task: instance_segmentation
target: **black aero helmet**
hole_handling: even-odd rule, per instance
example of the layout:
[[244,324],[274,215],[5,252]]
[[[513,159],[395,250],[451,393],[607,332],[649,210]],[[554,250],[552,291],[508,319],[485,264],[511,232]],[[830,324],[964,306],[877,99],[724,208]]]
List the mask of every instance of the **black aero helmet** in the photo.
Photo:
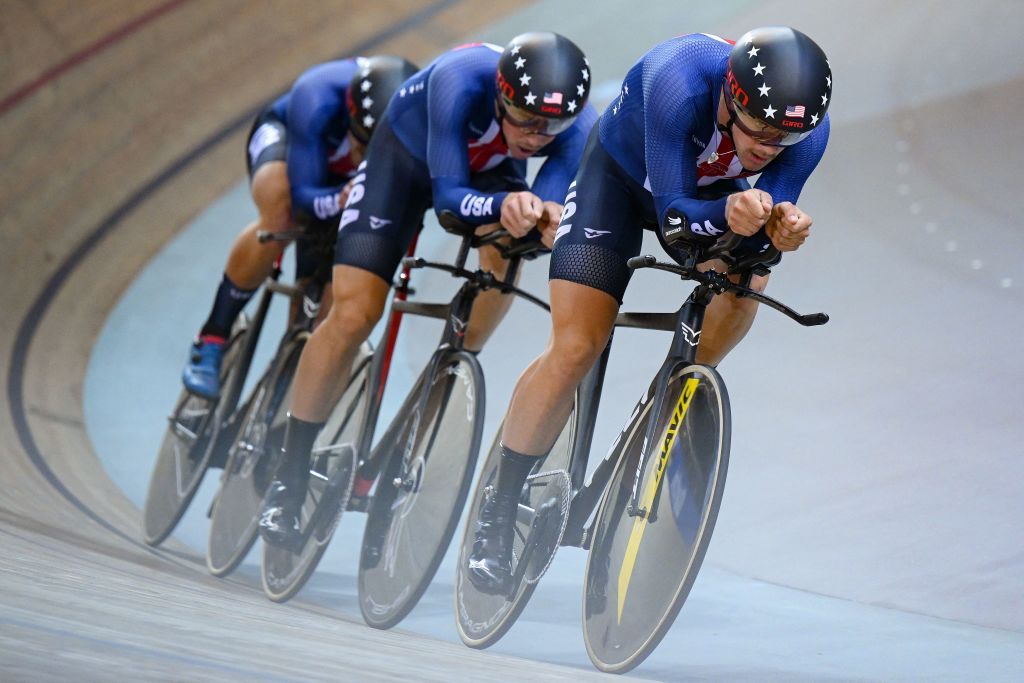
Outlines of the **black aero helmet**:
[[[831,100],[832,88],[831,70],[825,53],[810,37],[790,27],[777,26],[754,29],[743,35],[731,50],[725,80],[725,90],[730,96],[726,102],[730,109],[730,125],[737,122],[734,107],[776,133],[766,142],[782,146],[794,144],[809,135],[823,120]],[[751,133],[741,124],[745,133]]]
[[550,32],[530,32],[514,37],[504,49],[499,59],[496,77],[500,115],[513,125],[547,135],[555,135],[569,128],[588,100],[591,85],[589,62],[576,44],[563,36]]
[[357,140],[364,144],[368,142],[376,125],[380,120],[392,96],[408,78],[418,71],[418,67],[404,58],[388,55],[381,55],[357,60],[360,68],[351,81],[347,95],[347,102],[350,115],[350,130]]

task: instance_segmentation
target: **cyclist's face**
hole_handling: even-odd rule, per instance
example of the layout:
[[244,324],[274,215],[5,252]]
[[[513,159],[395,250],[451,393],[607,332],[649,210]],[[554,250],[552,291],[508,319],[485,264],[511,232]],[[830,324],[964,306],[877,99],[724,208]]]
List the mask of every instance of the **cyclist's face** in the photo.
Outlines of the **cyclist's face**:
[[[752,171],[760,171],[786,148],[766,143],[760,134],[763,130],[769,137],[775,132],[763,124],[750,117],[744,112],[737,109],[734,112],[736,119],[730,129],[732,138],[738,158],[745,169]],[[723,91],[719,104],[719,122],[726,126],[729,121],[730,113],[725,100],[730,96]]]
[[357,167],[361,164],[365,157],[366,145],[360,141],[350,132],[347,135],[350,145],[350,157],[353,165]]
[[502,131],[509,149],[509,155],[516,159],[526,159],[538,153],[541,149],[552,141],[555,137],[542,134],[512,125],[507,119],[502,119]]

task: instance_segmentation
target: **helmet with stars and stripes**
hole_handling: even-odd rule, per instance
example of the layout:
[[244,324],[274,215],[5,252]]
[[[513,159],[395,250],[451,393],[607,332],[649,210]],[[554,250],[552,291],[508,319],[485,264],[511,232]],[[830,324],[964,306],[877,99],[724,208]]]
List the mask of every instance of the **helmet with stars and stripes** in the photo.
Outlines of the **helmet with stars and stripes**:
[[569,128],[588,101],[591,83],[589,62],[578,46],[564,36],[550,32],[530,32],[514,37],[504,49],[499,59],[496,76],[499,114],[512,125],[538,134],[552,136]]
[[380,55],[367,58],[359,58],[359,70],[351,81],[347,95],[347,101],[350,117],[350,131],[357,140],[364,144],[368,143],[376,124],[380,121],[392,96],[406,80],[418,71],[418,67],[404,58],[388,55]]
[[832,77],[829,63],[823,50],[807,35],[790,27],[775,26],[754,29],[743,35],[735,44],[730,53],[725,78],[726,105],[730,116],[728,127],[736,126],[759,142],[776,146],[789,146],[803,140],[824,120],[832,95]]

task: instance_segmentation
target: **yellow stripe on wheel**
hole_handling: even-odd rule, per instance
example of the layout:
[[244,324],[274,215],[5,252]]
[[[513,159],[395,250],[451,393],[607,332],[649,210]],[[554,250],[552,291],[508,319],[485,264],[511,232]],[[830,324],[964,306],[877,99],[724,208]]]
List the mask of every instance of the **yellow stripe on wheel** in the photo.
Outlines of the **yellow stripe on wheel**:
[[645,514],[635,517],[618,579],[618,609],[617,620],[620,625],[623,609],[640,544],[645,532],[648,518],[653,512],[652,508],[655,496],[662,478],[666,470],[672,448],[679,428],[685,416],[700,381],[698,378],[691,378],[686,381],[681,395],[674,409],[672,419],[662,440],[658,466],[654,476],[649,481],[640,502],[640,509],[645,510]]

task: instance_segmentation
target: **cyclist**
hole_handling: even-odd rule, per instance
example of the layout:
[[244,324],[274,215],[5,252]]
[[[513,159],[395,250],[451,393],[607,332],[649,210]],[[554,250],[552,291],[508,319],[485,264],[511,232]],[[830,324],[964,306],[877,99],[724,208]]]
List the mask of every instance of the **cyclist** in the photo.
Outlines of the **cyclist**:
[[[513,531],[520,491],[537,457],[549,451],[571,412],[574,391],[607,344],[630,274],[626,261],[639,253],[643,228],[657,228],[660,242],[671,251],[683,244],[710,244],[729,231],[743,240],[725,256],[734,259],[762,253],[772,244],[781,252],[797,250],[808,236],[812,218],[796,205],[801,189],[821,158],[829,136],[830,68],[823,50],[803,33],[783,26],[750,30],[734,44],[707,34],[681,36],[655,46],[626,75],[619,96],[602,115],[590,139],[579,171],[567,197],[550,262],[551,339],[545,351],[527,367],[518,381],[506,416],[496,491],[482,506],[467,572],[480,591],[503,595],[510,589]],[[697,354],[698,362],[715,365],[740,341],[752,324],[757,302],[729,295],[716,297],[708,308]],[[763,292],[768,276],[754,276],[751,287]],[[727,263],[717,259],[703,264],[723,272]],[[760,173],[753,189],[743,178]]]
[[[514,236],[524,236],[536,225],[550,243],[562,209],[559,202],[575,172],[597,112],[587,103],[591,74],[585,56],[573,42],[555,33],[538,32],[519,35],[505,47],[479,43],[460,46],[442,55],[402,86],[371,142],[340,219],[333,284],[334,307],[306,345],[297,372],[284,443],[284,456],[259,523],[267,542],[287,544],[298,533],[300,508],[304,498],[312,444],[349,375],[355,352],[382,314],[393,274],[431,203],[437,212],[452,210],[483,233],[501,224]],[[479,296],[468,326],[466,347],[478,351],[504,313],[511,298],[492,291]],[[479,250],[481,267],[503,277],[506,266],[492,246]],[[526,158],[546,156],[531,189],[525,180]],[[364,495],[372,483],[358,479],[354,495]]]
[[[306,225],[307,229],[333,228],[349,189],[350,181],[363,158],[369,140],[392,94],[418,67],[397,56],[374,56],[321,63],[301,74],[290,91],[269,105],[255,118],[247,143],[247,167],[252,195],[260,216],[239,234],[233,246],[210,313],[192,347],[183,375],[183,384],[192,393],[212,399],[220,391],[220,367],[227,338],[235,319],[267,276],[285,244],[278,241],[261,244],[257,239],[257,231],[281,232]],[[306,243],[300,243],[296,250],[297,276],[309,276],[317,264]]]

